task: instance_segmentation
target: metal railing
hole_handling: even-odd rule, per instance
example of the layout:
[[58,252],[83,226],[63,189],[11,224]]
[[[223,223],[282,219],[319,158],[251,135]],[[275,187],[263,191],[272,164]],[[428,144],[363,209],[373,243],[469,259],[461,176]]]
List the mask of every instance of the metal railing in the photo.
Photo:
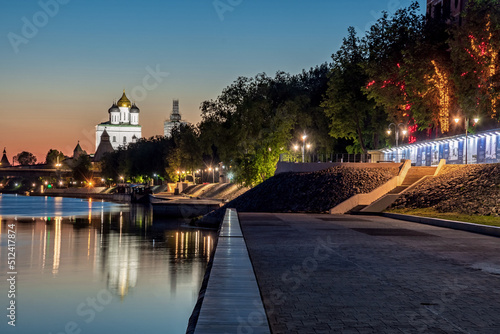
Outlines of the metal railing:
[[[337,153],[323,154],[319,153],[317,154],[305,154],[304,158],[304,162],[307,163],[330,162],[335,163],[367,163],[371,162],[371,154],[357,154],[341,153]],[[302,154],[280,154],[280,162],[291,162],[302,163]]]

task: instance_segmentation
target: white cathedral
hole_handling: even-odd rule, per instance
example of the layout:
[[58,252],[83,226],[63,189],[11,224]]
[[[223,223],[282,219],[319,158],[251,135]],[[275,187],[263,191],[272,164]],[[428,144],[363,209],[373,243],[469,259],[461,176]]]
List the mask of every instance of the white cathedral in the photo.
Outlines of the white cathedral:
[[101,123],[96,126],[96,150],[97,150],[101,141],[101,137],[105,131],[109,137],[109,141],[114,150],[118,149],[120,146],[125,147],[129,144],[135,142],[142,137],[142,128],[139,124],[139,115],[140,109],[127,98],[124,90],[122,96],[118,102],[114,103],[108,111],[109,115],[109,121]]

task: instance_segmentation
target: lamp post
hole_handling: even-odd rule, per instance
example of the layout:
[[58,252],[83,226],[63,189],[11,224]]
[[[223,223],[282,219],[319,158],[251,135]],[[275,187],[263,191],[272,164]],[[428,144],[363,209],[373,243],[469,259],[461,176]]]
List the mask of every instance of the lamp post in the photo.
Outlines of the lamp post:
[[305,159],[305,141],[307,137],[308,136],[304,134],[303,136],[302,134],[302,163],[304,163]]
[[[387,131],[388,135],[390,135],[392,131],[391,130],[391,125],[394,126],[395,130],[394,129],[395,133],[396,147],[400,146],[399,145],[399,127],[402,126],[404,127],[404,124],[402,123],[397,124],[397,125],[394,123],[390,123]],[[404,128],[403,131],[403,135],[406,135],[407,132]]]
[[[468,131],[469,123],[469,119],[466,115],[465,120],[465,164],[468,164]],[[458,124],[460,120],[459,116],[458,118],[457,116],[454,120],[456,124]],[[479,118],[477,117],[473,119],[475,125],[479,120]]]
[[215,169],[211,167],[209,167],[209,171],[212,171],[212,183],[214,183],[214,175]]
[[394,126],[395,135],[396,147],[396,160],[398,159],[399,153],[399,129],[402,125],[403,126],[403,130],[402,131],[404,137],[407,134],[407,130],[404,128],[404,124],[402,123],[397,124],[397,125],[394,123],[390,123],[387,131],[388,135],[392,134],[391,133],[391,125]]

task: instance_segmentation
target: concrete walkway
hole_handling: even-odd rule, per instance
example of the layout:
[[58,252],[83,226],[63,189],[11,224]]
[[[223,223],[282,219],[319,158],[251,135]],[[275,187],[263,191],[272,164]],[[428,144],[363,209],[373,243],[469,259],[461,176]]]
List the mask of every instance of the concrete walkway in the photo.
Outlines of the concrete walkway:
[[252,333],[257,334],[270,334],[269,326],[261,299],[259,290],[242,233],[236,211],[232,209],[227,209],[219,236],[209,280],[194,334]]
[[240,220],[261,292],[272,333],[302,334],[315,333],[500,333],[500,239],[467,232],[396,220],[384,217],[300,214],[275,214],[239,213]]

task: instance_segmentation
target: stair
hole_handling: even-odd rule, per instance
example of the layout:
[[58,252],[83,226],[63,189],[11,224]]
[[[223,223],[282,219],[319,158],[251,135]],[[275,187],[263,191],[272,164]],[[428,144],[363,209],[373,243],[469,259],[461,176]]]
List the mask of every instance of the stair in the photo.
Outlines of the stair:
[[349,211],[347,213],[351,214],[359,212],[366,207],[368,206],[366,205],[358,205],[356,206]]
[[370,205],[360,210],[362,212],[381,212],[387,208],[399,198],[402,192],[425,176],[434,176],[437,167],[411,167],[408,171],[402,185],[395,188],[385,195]]
[[402,192],[403,191],[409,187],[406,185],[404,186],[399,186],[395,188],[389,192],[387,193],[390,194],[398,194]]
[[413,167],[411,168],[410,168],[402,184],[402,186],[406,186],[407,187],[413,184],[425,176],[433,176],[437,168],[438,167]]

